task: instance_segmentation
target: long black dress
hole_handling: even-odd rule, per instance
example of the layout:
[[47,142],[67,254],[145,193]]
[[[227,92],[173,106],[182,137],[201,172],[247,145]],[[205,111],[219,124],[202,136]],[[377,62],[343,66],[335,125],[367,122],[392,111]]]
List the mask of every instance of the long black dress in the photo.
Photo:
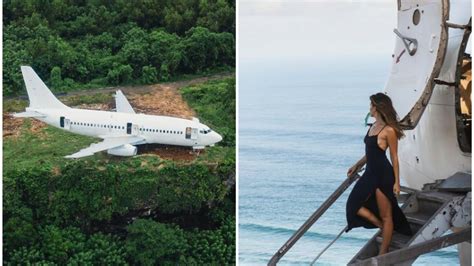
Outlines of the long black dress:
[[[375,192],[378,187],[391,202],[394,230],[405,235],[412,235],[410,227],[404,214],[398,205],[397,200],[393,192],[393,187],[395,183],[395,178],[393,168],[386,156],[385,151],[380,148],[377,143],[378,134],[371,136],[368,135],[370,127],[364,139],[365,144],[366,164],[366,169],[353,188],[348,198],[346,206],[346,215],[348,226],[347,232],[353,228],[362,226],[365,228],[376,228],[378,227],[356,213],[363,206],[367,208],[381,220],[377,204]],[[383,127],[379,132],[383,130]]]

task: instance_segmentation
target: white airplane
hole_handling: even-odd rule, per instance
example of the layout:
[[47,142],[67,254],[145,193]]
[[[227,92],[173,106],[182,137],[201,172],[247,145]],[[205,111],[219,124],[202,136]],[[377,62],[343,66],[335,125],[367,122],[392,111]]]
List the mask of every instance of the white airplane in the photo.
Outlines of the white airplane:
[[195,118],[191,120],[174,117],[137,114],[121,91],[117,91],[115,96],[116,106],[116,112],[79,109],[68,107],[58,100],[41,80],[30,66],[20,66],[25,83],[30,103],[25,112],[12,114],[16,117],[28,117],[37,119],[55,127],[78,134],[101,138],[102,142],[93,144],[65,158],[78,158],[93,155],[94,153],[107,150],[108,154],[119,156],[134,156],[137,152],[136,145],[154,143],[192,147],[194,149],[203,149],[207,146],[211,146],[222,140],[221,136]]

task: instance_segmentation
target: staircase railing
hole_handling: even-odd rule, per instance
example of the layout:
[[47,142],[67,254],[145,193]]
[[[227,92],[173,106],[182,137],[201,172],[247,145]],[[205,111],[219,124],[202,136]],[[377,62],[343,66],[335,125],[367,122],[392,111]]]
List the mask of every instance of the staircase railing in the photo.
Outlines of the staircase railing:
[[269,266],[275,265],[288,251],[311,227],[326,211],[344,192],[354,181],[361,176],[357,173],[363,170],[363,168],[353,175],[344,180],[344,181],[326,200],[303,224],[287,241],[273,256],[268,263]]

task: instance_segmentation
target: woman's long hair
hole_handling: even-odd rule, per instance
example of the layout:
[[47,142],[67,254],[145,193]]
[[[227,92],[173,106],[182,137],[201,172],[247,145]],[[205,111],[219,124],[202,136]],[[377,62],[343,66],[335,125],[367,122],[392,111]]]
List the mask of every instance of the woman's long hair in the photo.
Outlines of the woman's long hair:
[[392,104],[390,97],[383,93],[377,93],[370,96],[370,100],[380,114],[384,123],[392,127],[395,131],[398,139],[400,139],[405,136],[402,130],[398,120],[399,118]]

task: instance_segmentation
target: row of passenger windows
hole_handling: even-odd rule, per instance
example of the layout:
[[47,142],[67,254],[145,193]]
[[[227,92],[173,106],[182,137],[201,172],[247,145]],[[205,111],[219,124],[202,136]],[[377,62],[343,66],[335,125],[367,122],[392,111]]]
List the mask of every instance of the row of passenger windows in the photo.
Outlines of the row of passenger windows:
[[144,128],[140,128],[140,131],[152,132],[161,133],[178,134],[184,134],[184,132],[180,131],[165,130],[151,129]]
[[88,126],[92,127],[107,128],[121,129],[125,129],[125,127],[123,126],[109,125],[97,124],[89,123],[75,122],[71,122],[72,125]]
[[[125,130],[125,126],[109,125],[99,124],[89,123],[75,122],[71,122],[72,125],[86,126],[104,128],[121,129]],[[184,134],[184,132],[182,131],[165,130],[142,128],[141,128],[138,130],[145,132],[163,133],[174,134]]]

